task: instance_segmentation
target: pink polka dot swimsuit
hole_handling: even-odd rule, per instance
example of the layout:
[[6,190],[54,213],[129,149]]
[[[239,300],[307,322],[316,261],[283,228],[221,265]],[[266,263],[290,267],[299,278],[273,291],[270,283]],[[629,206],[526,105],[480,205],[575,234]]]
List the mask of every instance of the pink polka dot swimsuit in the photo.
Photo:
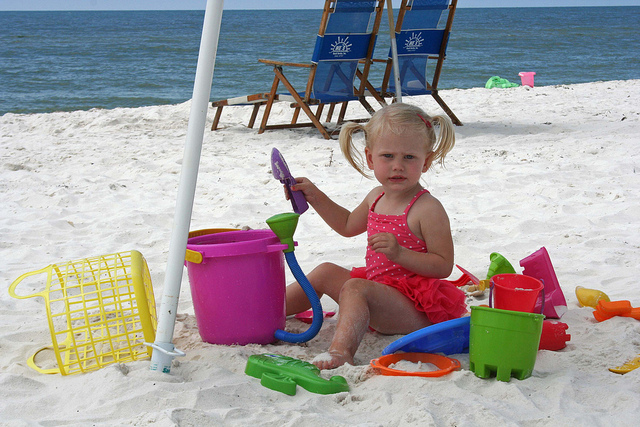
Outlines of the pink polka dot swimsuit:
[[[460,317],[467,312],[464,293],[449,281],[436,278],[424,277],[412,272],[401,266],[388,260],[385,254],[375,253],[371,248],[367,246],[366,257],[366,267],[356,267],[350,272],[353,278],[365,279],[393,287],[413,301],[416,309],[425,313],[431,322],[436,323]],[[417,252],[427,253],[426,243],[413,234],[407,224],[407,214],[417,199],[428,191],[424,189],[415,195],[401,215],[384,215],[374,212],[374,208],[384,193],[377,198],[369,210],[367,230],[369,236],[382,232],[388,232],[394,234],[399,244],[404,247]]]
[[[428,192],[428,190],[424,189],[415,195],[401,215],[384,215],[373,212],[377,203],[384,194],[380,194],[371,206],[368,216],[367,233],[369,237],[378,233],[384,232],[393,234],[396,238],[399,245],[417,252],[426,253],[427,251],[426,243],[418,238],[412,233],[407,224],[407,220],[408,212],[419,197]],[[411,275],[416,275],[403,267],[388,260],[386,255],[374,252],[368,245],[366,253],[367,279],[377,281],[381,276],[400,277],[410,276]]]

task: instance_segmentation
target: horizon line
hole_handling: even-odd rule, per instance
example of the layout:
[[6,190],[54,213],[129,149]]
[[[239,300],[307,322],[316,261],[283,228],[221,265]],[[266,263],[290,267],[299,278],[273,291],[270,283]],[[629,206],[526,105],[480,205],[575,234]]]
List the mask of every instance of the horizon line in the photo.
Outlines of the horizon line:
[[[156,9],[150,8],[128,9],[93,9],[87,8],[85,9],[0,9],[0,12],[66,12],[77,11],[81,12],[90,11],[96,12],[117,11],[204,11],[204,8],[190,9],[184,9],[180,8],[172,9]],[[610,7],[640,7],[640,5],[630,5],[611,4],[607,5],[584,5],[578,6],[574,5],[556,6],[469,6],[463,7],[459,5],[458,9],[529,9],[552,8],[587,8]],[[262,9],[250,8],[229,8],[224,10],[228,11],[232,10],[236,11],[255,10],[273,11],[288,10],[323,10],[320,8],[266,8]]]

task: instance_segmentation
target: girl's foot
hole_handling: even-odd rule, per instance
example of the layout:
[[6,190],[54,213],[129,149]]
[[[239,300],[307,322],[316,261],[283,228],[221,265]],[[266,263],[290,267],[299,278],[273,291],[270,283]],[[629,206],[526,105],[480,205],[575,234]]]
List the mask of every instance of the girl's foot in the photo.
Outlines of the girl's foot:
[[333,369],[343,365],[343,364],[348,363],[353,365],[354,362],[353,357],[348,354],[335,350],[331,350],[320,354],[313,359],[312,362],[315,366],[322,370],[329,369]]

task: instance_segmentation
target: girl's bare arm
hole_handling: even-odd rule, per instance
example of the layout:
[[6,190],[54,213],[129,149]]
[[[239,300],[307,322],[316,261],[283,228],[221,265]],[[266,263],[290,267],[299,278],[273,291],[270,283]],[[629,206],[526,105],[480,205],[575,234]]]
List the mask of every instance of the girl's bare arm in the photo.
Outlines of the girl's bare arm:
[[296,184],[293,189],[302,191],[308,202],[327,224],[335,231],[339,234],[346,237],[351,237],[363,233],[366,229],[366,225],[368,209],[368,204],[366,199],[352,211],[350,211],[336,203],[314,185],[311,181],[306,178],[296,178]]

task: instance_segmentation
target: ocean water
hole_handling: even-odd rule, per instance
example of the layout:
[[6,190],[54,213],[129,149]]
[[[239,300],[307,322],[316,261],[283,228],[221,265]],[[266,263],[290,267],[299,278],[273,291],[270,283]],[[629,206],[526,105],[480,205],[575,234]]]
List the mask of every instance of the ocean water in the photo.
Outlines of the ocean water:
[[[124,11],[120,12],[0,12],[0,113],[35,113],[96,108],[133,107],[180,103],[191,98],[203,21],[204,11]],[[535,85],[552,85],[640,78],[640,7],[583,7],[579,8],[514,8],[458,9],[440,82],[440,89],[482,87],[490,77],[497,75],[519,83],[519,71],[536,71]],[[215,68],[211,99],[218,99],[268,91],[273,78],[271,68],[256,61],[261,58],[308,63],[313,49],[321,11],[317,10],[224,11]],[[385,58],[389,48],[385,16],[376,50],[378,58]],[[295,85],[302,86],[306,80],[306,70],[287,70]],[[380,78],[381,67],[372,72],[372,83]]]

